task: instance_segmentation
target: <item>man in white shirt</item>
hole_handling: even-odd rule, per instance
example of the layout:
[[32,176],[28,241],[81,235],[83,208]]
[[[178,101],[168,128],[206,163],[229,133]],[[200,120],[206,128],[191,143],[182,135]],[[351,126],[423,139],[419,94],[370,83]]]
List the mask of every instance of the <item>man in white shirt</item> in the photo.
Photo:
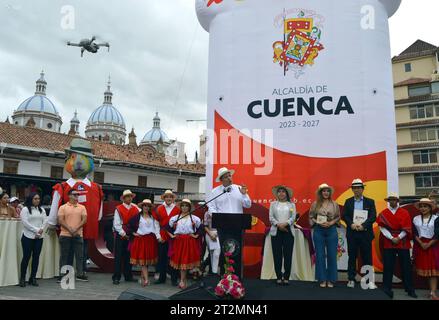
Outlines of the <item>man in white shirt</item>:
[[124,277],[126,282],[134,282],[138,281],[132,276],[132,267],[130,263],[130,253],[128,249],[129,243],[129,238],[127,234],[128,228],[128,223],[131,218],[139,213],[140,209],[134,204],[132,202],[136,195],[129,190],[125,190],[121,198],[123,203],[116,207],[113,223],[113,229],[115,233],[114,260],[114,273],[112,277],[113,283],[115,285],[119,285],[123,268]]
[[160,232],[163,242],[159,243],[158,262],[156,268],[157,272],[159,273],[159,277],[155,283],[156,284],[161,284],[166,282],[166,276],[168,272],[171,276],[171,282],[174,286],[178,286],[178,272],[169,265],[169,260],[168,253],[170,236],[168,232],[169,222],[170,218],[180,213],[180,209],[175,205],[176,196],[171,190],[167,190],[161,195],[161,199],[165,202],[162,205],[158,206],[155,213],[156,219],[160,224]]
[[[221,185],[213,189],[208,199],[207,200],[212,202],[208,203],[208,214],[211,215],[214,213],[222,213],[243,214],[243,208],[251,208],[251,200],[247,192],[248,192],[247,187],[244,185],[240,186],[233,183],[232,177],[234,173],[234,170],[230,170],[224,167],[224,168],[219,169],[217,179],[216,177],[216,182],[221,182]],[[221,252],[223,249],[223,244],[225,239],[229,237],[227,230],[218,230],[218,236],[215,240],[220,242]],[[221,269],[223,269],[224,263],[224,256],[222,252],[220,259],[220,263]],[[211,201],[214,197],[217,199]],[[214,229],[210,229],[211,231],[215,231]]]

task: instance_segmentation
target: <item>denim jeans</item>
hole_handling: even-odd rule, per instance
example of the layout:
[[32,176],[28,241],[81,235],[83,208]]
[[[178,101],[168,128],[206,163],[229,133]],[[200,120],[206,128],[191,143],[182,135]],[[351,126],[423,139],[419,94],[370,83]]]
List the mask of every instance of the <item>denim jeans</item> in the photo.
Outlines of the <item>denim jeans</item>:
[[338,237],[337,228],[335,225],[329,228],[324,228],[318,225],[314,227],[313,237],[316,255],[316,278],[319,282],[328,281],[335,283],[337,280],[338,271],[337,266],[337,257]]

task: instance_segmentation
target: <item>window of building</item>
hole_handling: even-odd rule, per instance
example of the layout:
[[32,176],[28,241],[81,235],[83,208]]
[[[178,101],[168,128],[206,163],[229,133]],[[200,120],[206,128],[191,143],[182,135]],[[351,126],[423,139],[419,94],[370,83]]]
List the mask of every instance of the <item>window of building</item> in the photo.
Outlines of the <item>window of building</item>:
[[99,184],[103,184],[105,180],[105,176],[104,172],[94,172],[94,182],[95,182]]
[[51,166],[51,170],[50,177],[54,179],[63,179],[63,175],[64,169],[63,167]]
[[411,136],[412,142],[416,142],[431,141],[436,140],[436,134],[437,128],[422,128],[418,129],[412,129],[411,132]]
[[185,180],[183,179],[178,179],[177,192],[181,193],[185,192]]
[[430,118],[434,116],[434,110],[433,105],[420,105],[416,106],[410,107],[410,118],[413,119],[421,119]]
[[53,125],[50,123],[48,123],[47,126],[48,129],[52,129]]
[[431,89],[432,93],[439,93],[439,82],[433,82],[431,85]]
[[19,163],[18,161],[4,160],[4,164],[3,171],[5,174],[18,174],[18,167]]
[[405,72],[410,72],[412,71],[412,67],[411,63],[406,63],[404,67],[405,67]]
[[420,86],[411,86],[408,88],[408,92],[410,97],[423,95],[427,95],[431,93],[431,89],[430,85],[424,85]]
[[414,151],[413,154],[413,160],[414,164],[424,164],[437,163],[437,150],[423,150],[419,151]]
[[439,173],[421,173],[419,174],[415,174],[415,182],[416,188],[424,188],[439,187]]
[[148,187],[147,186],[147,176],[139,176],[138,179],[138,186],[144,188]]

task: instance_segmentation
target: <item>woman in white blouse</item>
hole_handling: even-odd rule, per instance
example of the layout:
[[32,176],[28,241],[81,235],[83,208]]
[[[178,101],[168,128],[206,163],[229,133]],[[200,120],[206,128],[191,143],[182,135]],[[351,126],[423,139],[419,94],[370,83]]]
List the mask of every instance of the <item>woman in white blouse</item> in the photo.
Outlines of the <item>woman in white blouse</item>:
[[23,234],[21,240],[23,251],[23,257],[21,263],[21,271],[20,286],[25,287],[26,285],[25,278],[31,256],[32,258],[31,274],[29,280],[29,284],[33,286],[39,286],[36,280],[36,276],[39,264],[39,259],[43,244],[44,230],[47,225],[48,218],[44,209],[40,205],[41,200],[40,195],[36,193],[32,193],[26,198],[25,205],[21,212],[21,219],[23,226]]
[[[270,233],[271,237],[273,257],[278,286],[279,285],[288,285],[291,272],[292,259],[294,243],[294,238],[292,232],[292,228],[296,219],[296,209],[295,204],[291,202],[293,192],[291,188],[281,185],[272,188],[272,191],[277,200],[270,204],[269,214],[269,218],[271,225]],[[282,273],[282,266],[285,272]],[[282,265],[282,261],[284,261],[283,266]]]
[[192,204],[189,199],[183,199],[180,204],[181,213],[179,215],[171,217],[169,224],[173,232],[172,239],[172,247],[170,259],[170,265],[175,269],[180,270],[181,278],[179,288],[184,289],[187,287],[187,271],[196,268],[200,267],[201,261],[201,243],[198,231],[200,230],[201,222],[200,218],[191,214]]
[[141,283],[143,287],[149,285],[148,265],[156,265],[158,258],[158,241],[163,242],[160,233],[160,226],[158,220],[154,218],[152,210],[152,203],[150,199],[146,199],[137,205],[141,211],[130,219],[128,223],[128,234],[130,237],[130,263],[133,265],[141,265]]
[[435,220],[439,218],[433,212],[435,206],[433,201],[427,198],[422,198],[416,205],[420,213],[420,215],[415,216],[413,220],[414,230],[414,241],[413,252],[415,265],[418,276],[427,278],[429,280],[430,288],[430,298],[433,300],[439,300],[436,294],[437,286],[437,280],[439,276],[439,243],[435,236]]

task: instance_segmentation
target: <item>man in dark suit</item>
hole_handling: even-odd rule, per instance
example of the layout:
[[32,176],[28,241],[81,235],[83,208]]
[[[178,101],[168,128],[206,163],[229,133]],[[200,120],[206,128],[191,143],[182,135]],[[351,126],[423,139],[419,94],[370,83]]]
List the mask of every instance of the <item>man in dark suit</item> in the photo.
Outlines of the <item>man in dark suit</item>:
[[[356,264],[358,253],[359,251],[360,253],[363,264],[373,266],[372,255],[372,242],[374,238],[373,225],[376,220],[376,209],[374,200],[364,197],[363,194],[365,187],[361,179],[355,179],[352,183],[351,187],[354,194],[354,197],[347,199],[344,205],[343,221],[345,221],[347,230],[346,234],[347,238],[348,252],[348,282],[347,286],[351,288],[355,288]],[[356,210],[362,210],[367,211],[367,218],[361,223],[354,223],[354,214]],[[375,289],[377,288],[374,282],[370,280],[369,285],[369,289]]]

